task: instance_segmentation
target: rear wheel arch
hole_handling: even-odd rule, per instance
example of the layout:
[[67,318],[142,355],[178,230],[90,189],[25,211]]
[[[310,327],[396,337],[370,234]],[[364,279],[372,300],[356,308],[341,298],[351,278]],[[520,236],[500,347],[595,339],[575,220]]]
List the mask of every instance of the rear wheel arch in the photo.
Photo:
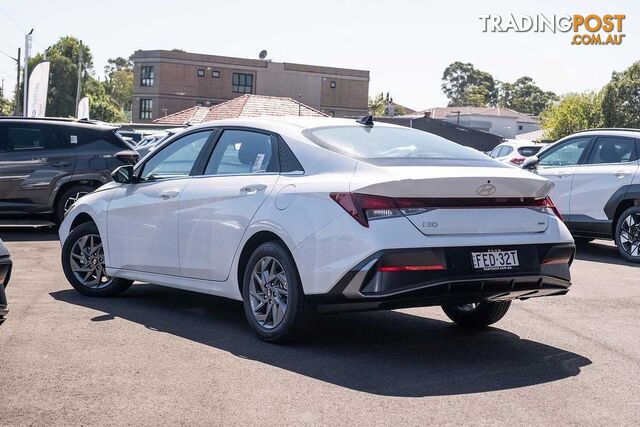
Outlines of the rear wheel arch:
[[243,292],[243,284],[245,269],[250,258],[254,251],[261,245],[267,242],[276,242],[282,245],[285,250],[291,254],[290,250],[282,238],[273,232],[265,230],[263,230],[252,235],[245,243],[240,254],[238,261],[237,272],[236,271],[238,288],[241,296]]
[[614,215],[613,215],[611,227],[612,236],[615,236],[616,231],[617,223],[620,217],[624,211],[633,206],[640,206],[640,198],[633,198],[627,199],[621,201],[616,208]]

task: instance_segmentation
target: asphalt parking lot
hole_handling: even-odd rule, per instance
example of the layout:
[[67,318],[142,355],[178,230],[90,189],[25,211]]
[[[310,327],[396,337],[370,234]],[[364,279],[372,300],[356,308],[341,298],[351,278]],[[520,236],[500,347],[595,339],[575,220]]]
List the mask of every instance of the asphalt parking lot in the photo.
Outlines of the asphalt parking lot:
[[574,286],[568,295],[514,303],[506,317],[494,327],[479,333],[464,332],[448,321],[438,307],[323,317],[308,342],[283,347],[259,342],[247,327],[240,303],[146,284],[135,285],[120,297],[109,299],[87,298],[73,291],[63,276],[59,261],[60,245],[51,229],[31,230],[0,229],[0,235],[9,249],[15,266],[7,292],[11,311],[8,320],[0,328],[0,425],[137,424],[418,424],[637,424],[640,412],[640,267],[623,262],[610,242],[599,241],[580,249],[572,269]]

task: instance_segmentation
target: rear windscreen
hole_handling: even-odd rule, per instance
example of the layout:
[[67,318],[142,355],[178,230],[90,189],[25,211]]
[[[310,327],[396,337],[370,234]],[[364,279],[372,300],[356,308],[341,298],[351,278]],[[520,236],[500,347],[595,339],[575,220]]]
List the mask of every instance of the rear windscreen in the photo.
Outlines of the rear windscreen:
[[304,132],[305,136],[320,146],[345,155],[370,162],[390,165],[411,164],[445,163],[449,164],[457,162],[478,162],[495,164],[485,154],[472,148],[466,147],[431,133],[409,128],[378,126],[367,127],[368,126],[339,126],[310,129]]
[[528,157],[535,155],[540,151],[541,147],[535,146],[530,146],[526,147],[522,147],[518,148],[518,152],[523,156]]

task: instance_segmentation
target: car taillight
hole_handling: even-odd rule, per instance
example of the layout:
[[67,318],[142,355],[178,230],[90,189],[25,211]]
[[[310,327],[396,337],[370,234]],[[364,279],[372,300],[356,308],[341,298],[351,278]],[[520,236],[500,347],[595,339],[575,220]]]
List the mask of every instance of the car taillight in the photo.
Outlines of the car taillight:
[[510,160],[510,163],[517,165],[521,165],[524,162],[525,158],[526,157],[515,157]]
[[353,193],[330,193],[330,197],[336,202],[350,215],[363,226],[368,227],[368,221],[374,219],[387,218],[401,216],[401,213],[394,199],[384,197],[361,194]]
[[540,207],[550,209],[560,220],[564,222],[562,215],[560,213],[557,208],[554,204],[550,197],[546,197],[546,198],[534,200],[534,206],[536,207]]

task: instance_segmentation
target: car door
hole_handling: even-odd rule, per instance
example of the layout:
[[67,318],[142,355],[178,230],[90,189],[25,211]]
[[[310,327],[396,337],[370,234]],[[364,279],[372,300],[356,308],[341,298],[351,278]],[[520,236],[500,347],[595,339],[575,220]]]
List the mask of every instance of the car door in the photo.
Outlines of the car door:
[[608,225],[608,219],[604,211],[605,205],[617,190],[631,184],[638,169],[638,155],[636,149],[635,139],[615,136],[597,136],[594,142],[587,161],[577,167],[574,175],[571,199],[571,222],[585,222],[585,226],[592,228],[597,221],[604,221],[605,230],[611,231]]
[[593,138],[584,136],[570,139],[559,143],[555,146],[548,149],[539,155],[539,162],[537,170],[538,174],[554,182],[554,186],[550,195],[554,203],[560,212],[564,217],[571,215],[571,201],[572,183],[577,166],[583,158],[590,143]]
[[34,211],[43,210],[48,208],[49,197],[58,181],[73,174],[76,164],[76,155],[72,146],[54,126],[38,123],[0,123],[0,208],[5,211]]
[[279,163],[277,153],[277,137],[271,134],[255,130],[241,129],[225,129],[215,144],[211,146],[210,154],[201,176],[196,176],[187,183],[180,201],[179,228],[178,232],[181,274],[186,277],[218,281],[223,281],[228,278],[234,256],[244,233],[253,216],[272,190],[278,179]]
[[214,130],[204,130],[186,134],[165,146],[146,161],[136,171],[136,183],[122,185],[115,192],[109,204],[107,216],[107,230],[109,246],[109,267],[168,275],[179,275],[178,238],[178,217],[179,199],[207,142],[213,134]]

